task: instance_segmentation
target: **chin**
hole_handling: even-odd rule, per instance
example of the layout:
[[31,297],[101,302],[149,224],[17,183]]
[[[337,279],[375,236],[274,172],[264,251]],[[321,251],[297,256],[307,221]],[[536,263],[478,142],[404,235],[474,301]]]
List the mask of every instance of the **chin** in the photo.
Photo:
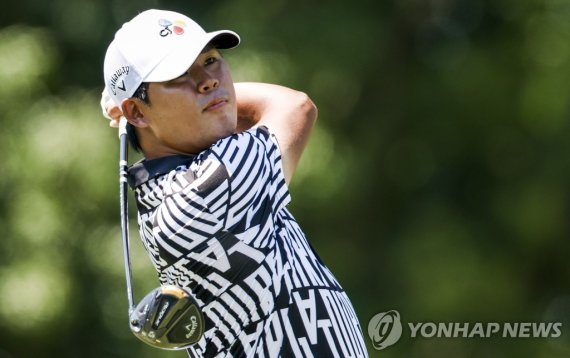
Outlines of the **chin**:
[[221,129],[221,133],[223,133],[223,137],[229,136],[236,133],[237,131],[237,120],[232,120],[234,121],[227,121]]

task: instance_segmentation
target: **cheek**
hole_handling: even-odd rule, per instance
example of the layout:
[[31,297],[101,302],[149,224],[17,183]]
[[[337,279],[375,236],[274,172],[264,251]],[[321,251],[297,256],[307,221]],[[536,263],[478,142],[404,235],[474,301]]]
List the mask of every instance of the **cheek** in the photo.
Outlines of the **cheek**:
[[231,87],[232,94],[233,93],[235,93],[234,85],[233,83],[233,79],[231,75],[231,73],[228,66],[226,64],[225,66],[222,77],[225,84],[229,87]]
[[161,101],[160,106],[156,105],[155,112],[166,119],[170,119],[177,121],[192,119],[191,118],[197,115],[197,108],[194,98],[188,98],[187,96],[178,94],[174,94],[170,95],[167,95],[165,99]]

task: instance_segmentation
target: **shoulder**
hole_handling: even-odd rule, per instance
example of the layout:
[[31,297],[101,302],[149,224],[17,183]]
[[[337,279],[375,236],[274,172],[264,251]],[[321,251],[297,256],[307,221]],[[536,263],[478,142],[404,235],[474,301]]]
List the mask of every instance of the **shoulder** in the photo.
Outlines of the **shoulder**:
[[201,153],[200,158],[215,157],[226,166],[240,165],[240,163],[263,160],[271,153],[277,149],[277,143],[273,136],[270,132],[267,127],[257,127],[238,133],[226,138],[220,140],[207,150]]

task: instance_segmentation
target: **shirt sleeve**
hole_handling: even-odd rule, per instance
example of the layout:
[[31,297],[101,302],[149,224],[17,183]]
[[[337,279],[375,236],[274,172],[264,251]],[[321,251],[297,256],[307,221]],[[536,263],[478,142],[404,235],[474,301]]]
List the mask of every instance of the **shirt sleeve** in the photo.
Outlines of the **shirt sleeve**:
[[[211,180],[201,180],[201,189],[207,204],[213,213],[219,212],[218,218],[225,214],[225,227],[232,227],[245,219],[249,225],[254,225],[254,221],[260,221],[269,214],[275,214],[289,203],[291,199],[285,179],[282,166],[281,153],[276,139],[266,127],[257,127],[221,140],[204,153],[204,159],[201,164],[203,171],[208,171]],[[226,185],[225,196],[227,201],[224,209],[220,204],[219,195],[211,195],[216,192],[221,192]],[[199,169],[197,176],[201,174]]]

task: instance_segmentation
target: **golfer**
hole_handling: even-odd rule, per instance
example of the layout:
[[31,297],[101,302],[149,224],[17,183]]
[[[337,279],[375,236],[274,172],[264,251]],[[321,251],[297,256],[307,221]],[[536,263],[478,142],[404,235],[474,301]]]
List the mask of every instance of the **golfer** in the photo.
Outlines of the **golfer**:
[[117,32],[106,53],[104,67],[105,88],[112,101],[102,102],[114,125],[121,115],[127,118],[129,140],[132,146],[142,152],[144,159],[129,168],[129,179],[136,196],[140,234],[162,284],[173,284],[185,289],[197,300],[205,320],[205,331],[200,341],[187,350],[191,357],[362,357],[367,355],[359,322],[349,299],[335,278],[317,255],[287,207],[291,199],[288,188],[317,116],[317,109],[306,94],[280,86],[256,83],[233,83],[229,67],[218,50],[236,47],[240,40],[236,33],[226,30],[207,33],[193,20],[177,12],[149,10],[139,14]]

